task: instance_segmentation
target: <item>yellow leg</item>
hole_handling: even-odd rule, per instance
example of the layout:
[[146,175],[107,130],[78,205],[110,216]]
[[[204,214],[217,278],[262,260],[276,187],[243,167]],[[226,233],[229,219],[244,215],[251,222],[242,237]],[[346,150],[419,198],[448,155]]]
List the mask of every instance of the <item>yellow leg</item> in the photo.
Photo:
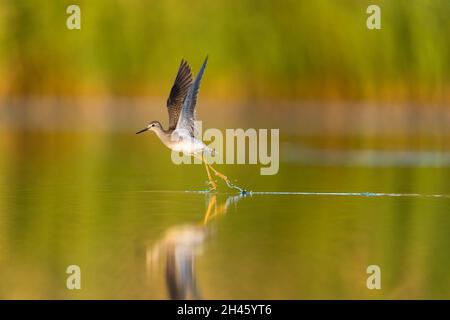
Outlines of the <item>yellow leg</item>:
[[237,190],[243,194],[246,194],[247,192],[246,190],[241,188],[242,187],[237,186],[232,183],[231,182],[228,177],[218,171],[211,166],[213,165],[208,164],[205,160],[203,156],[201,156],[194,154],[195,157],[202,160],[202,161],[205,165],[206,170],[208,175],[209,183],[211,186],[211,190],[216,190],[217,186],[215,182],[212,178],[210,173],[209,170],[210,168],[214,173],[214,174],[224,180],[228,187]]
[[[228,177],[218,171],[211,166],[213,165],[208,164],[207,165],[215,174],[217,176],[224,180],[225,182],[229,181]],[[205,163],[206,165],[206,162]]]
[[[246,191],[238,186],[237,186],[232,183],[231,182],[228,177],[218,171],[212,167],[212,165],[207,164],[211,170],[215,173],[215,175],[219,177],[223,180],[224,180],[228,187],[231,188],[238,190],[242,193],[246,193]],[[205,163],[206,165],[206,162]]]
[[210,187],[210,191],[213,191],[217,189],[217,185],[215,181],[213,180],[210,172],[208,166],[207,162],[204,160],[203,156],[197,155],[198,154],[193,154],[193,156],[199,159],[204,163],[208,178],[209,182],[208,182],[211,188]]
[[213,180],[208,167],[208,164],[202,159],[203,162],[205,166],[207,173],[210,186],[211,186],[211,190],[215,190],[217,189],[217,185],[214,180]]

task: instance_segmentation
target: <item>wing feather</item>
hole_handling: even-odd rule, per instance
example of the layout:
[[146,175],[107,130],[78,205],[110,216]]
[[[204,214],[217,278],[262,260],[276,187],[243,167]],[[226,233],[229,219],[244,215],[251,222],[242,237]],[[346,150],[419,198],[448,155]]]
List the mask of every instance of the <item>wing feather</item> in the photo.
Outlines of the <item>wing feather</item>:
[[191,69],[186,61],[182,60],[176,77],[167,100],[167,105],[169,116],[169,129],[175,129],[180,115],[183,103],[192,84],[192,76]]
[[196,112],[196,107],[197,97],[200,86],[201,80],[209,57],[206,57],[196,77],[194,82],[190,88],[184,101],[181,110],[176,129],[188,130],[186,131],[193,137],[195,132],[194,124],[196,117],[195,110]]

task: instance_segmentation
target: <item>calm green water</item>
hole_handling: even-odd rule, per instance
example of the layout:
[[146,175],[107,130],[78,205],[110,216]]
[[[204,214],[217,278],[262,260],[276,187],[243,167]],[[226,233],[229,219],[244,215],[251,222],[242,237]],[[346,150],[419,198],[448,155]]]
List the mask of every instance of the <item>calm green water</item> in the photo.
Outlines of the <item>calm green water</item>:
[[[282,155],[279,174],[272,176],[259,176],[259,166],[218,166],[245,187],[254,191],[289,192],[310,192],[314,194],[256,194],[241,198],[224,187],[215,195],[188,191],[204,190],[206,177],[202,166],[174,166],[170,160],[170,152],[152,137],[142,137],[128,134],[8,132],[0,144],[0,298],[132,298],[145,299],[177,297],[222,298],[314,298],[450,298],[450,215],[450,170],[443,157],[437,157],[437,165],[396,165],[373,166],[360,161],[355,164],[300,162],[284,153],[287,144],[281,146]],[[81,266],[81,290],[67,290],[66,285],[66,267],[73,264]],[[382,290],[368,290],[366,268],[373,263],[381,267]],[[413,196],[323,195],[315,192],[374,192],[404,194],[440,195],[444,197]],[[298,145],[290,143],[290,155]]]

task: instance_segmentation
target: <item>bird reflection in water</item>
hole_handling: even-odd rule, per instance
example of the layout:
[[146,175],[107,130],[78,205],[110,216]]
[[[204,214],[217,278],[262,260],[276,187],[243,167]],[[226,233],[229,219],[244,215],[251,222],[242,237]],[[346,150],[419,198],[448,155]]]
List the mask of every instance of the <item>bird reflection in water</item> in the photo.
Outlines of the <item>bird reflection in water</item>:
[[156,265],[164,265],[165,269],[165,275],[167,288],[170,299],[200,299],[201,297],[197,284],[195,268],[196,257],[202,254],[202,248],[204,244],[210,236],[211,232],[211,227],[210,222],[219,216],[224,215],[232,204],[236,204],[243,196],[229,196],[223,203],[217,202],[217,195],[207,195],[208,205],[203,220],[196,224],[178,225],[168,229],[164,237],[155,245],[147,250],[146,258],[147,262],[147,270],[151,272]]

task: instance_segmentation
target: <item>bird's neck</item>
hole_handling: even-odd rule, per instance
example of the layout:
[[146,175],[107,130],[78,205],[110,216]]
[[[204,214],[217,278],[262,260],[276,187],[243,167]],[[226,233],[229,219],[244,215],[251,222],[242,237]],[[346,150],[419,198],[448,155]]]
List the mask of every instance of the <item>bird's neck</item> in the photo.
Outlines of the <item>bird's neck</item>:
[[168,131],[161,128],[158,128],[155,132],[159,139],[167,146],[168,146],[171,140],[170,134]]

